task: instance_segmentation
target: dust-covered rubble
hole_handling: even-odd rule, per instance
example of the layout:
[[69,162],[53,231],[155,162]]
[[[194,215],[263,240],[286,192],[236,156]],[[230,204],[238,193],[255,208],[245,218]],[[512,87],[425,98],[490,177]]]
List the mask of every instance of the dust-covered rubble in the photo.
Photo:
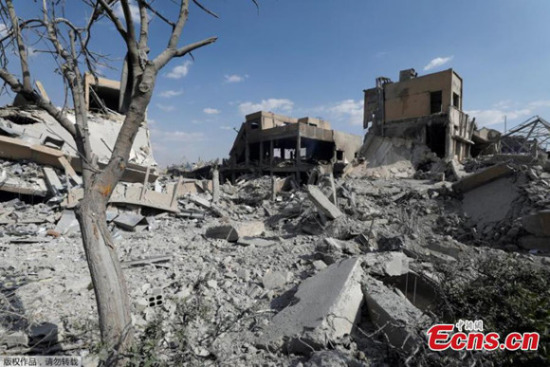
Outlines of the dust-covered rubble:
[[[107,216],[128,285],[132,308],[132,318],[138,340],[135,359],[141,363],[200,366],[208,365],[319,366],[331,365],[386,366],[406,353],[413,361],[423,348],[426,326],[437,321],[443,276],[441,269],[458,269],[465,282],[480,275],[465,265],[481,259],[510,257],[538,267],[550,267],[548,222],[550,174],[542,167],[506,162],[506,173],[480,182],[468,169],[498,169],[479,161],[465,166],[466,172],[454,182],[439,179],[348,177],[335,179],[335,201],[330,180],[303,187],[288,179],[275,190],[272,177],[250,178],[221,184],[219,199],[213,202],[212,188],[208,181],[186,179],[187,190],[179,191],[184,182],[176,177],[162,176],[158,182],[130,185],[177,197],[168,210],[125,203],[111,203]],[[45,197],[7,194],[0,204],[0,352],[12,354],[70,354],[83,356],[85,365],[93,366],[102,358],[94,293],[74,213],[66,199],[77,184],[69,183],[63,172],[52,166],[60,181],[44,183],[48,188]],[[43,171],[31,163],[3,161],[2,167],[24,180],[45,180]],[[466,183],[476,179],[476,187]]]

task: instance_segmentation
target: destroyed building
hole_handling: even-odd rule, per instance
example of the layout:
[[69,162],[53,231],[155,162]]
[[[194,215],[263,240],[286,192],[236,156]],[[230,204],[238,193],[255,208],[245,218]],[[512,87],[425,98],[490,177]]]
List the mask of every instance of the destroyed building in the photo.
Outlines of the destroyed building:
[[330,123],[324,120],[310,117],[294,118],[263,111],[246,115],[246,120],[241,126],[230,153],[230,157],[227,166],[223,169],[224,174],[233,176],[253,170],[259,174],[295,174],[298,178],[319,164],[349,163],[355,158],[362,143],[362,137],[330,129]]
[[401,70],[398,82],[392,82],[390,78],[382,77],[376,78],[376,87],[364,90],[364,128],[370,131],[368,137],[394,137],[411,139],[416,142],[427,145],[440,158],[455,159],[462,161],[471,155],[472,135],[475,128],[475,122],[462,110],[463,96],[463,80],[454,70],[450,69],[435,73],[418,76],[414,69]]
[[[550,164],[515,159],[548,141],[548,122],[538,118],[510,131],[514,137],[520,128],[526,135],[502,164],[486,147],[506,145],[492,129],[481,129],[474,137],[480,156],[460,164],[439,159],[423,142],[419,155],[430,160],[418,172],[410,161],[418,147],[394,142],[400,138],[376,136],[369,149],[376,153],[365,160],[357,156],[361,138],[334,131],[326,121],[310,118],[296,119],[260,111],[248,116],[238,135],[225,173],[238,175],[238,180],[219,180],[216,163],[194,167],[205,174],[214,166],[211,180],[186,179],[178,169],[157,175],[145,122],[131,154],[132,168],[113,191],[105,216],[123,268],[132,305],[132,324],[139,339],[149,344],[152,324],[168,343],[155,343],[151,355],[164,357],[167,365],[197,366],[224,360],[226,365],[359,366],[411,365],[438,366],[484,365],[489,353],[439,354],[424,347],[427,328],[447,319],[449,306],[463,305],[456,313],[461,317],[471,317],[463,311],[492,316],[489,312],[449,298],[468,286],[491,291],[492,298],[472,298],[472,302],[498,305],[509,298],[497,286],[514,284],[527,273],[521,270],[508,281],[493,269],[507,275],[517,268],[540,272],[540,282],[525,280],[530,293],[517,293],[540,310],[548,310],[548,271],[550,264]],[[99,340],[95,299],[74,207],[82,196],[78,159],[73,143],[47,114],[30,106],[0,108],[0,283],[0,355],[75,355],[87,366],[99,365],[101,356],[90,347]],[[100,162],[107,160],[121,121],[115,82],[88,79],[88,102],[93,148]],[[325,170],[301,187],[293,178],[322,163],[347,164],[342,175],[336,178]],[[537,311],[525,330],[547,329],[546,313]],[[367,172],[374,162],[382,165],[374,172],[386,171],[383,178]],[[509,315],[498,310],[494,317],[509,325]],[[521,315],[516,306],[503,308]],[[135,354],[140,363],[150,357]],[[541,346],[549,337],[541,332]],[[411,175],[401,176],[403,169],[412,171]],[[454,174],[443,174],[452,165]]]

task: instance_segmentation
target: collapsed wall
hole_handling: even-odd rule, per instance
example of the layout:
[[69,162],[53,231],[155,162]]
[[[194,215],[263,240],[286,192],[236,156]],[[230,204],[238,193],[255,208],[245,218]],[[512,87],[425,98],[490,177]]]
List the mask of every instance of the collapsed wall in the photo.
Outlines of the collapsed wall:
[[[44,145],[61,151],[72,158],[69,160],[78,160],[78,154],[74,138],[51,116],[45,111],[29,107],[23,108],[5,107],[0,110],[0,135],[8,136],[19,139],[33,145]],[[100,163],[107,163],[115,144],[124,116],[119,114],[102,114],[89,112],[88,117],[88,124],[90,135],[90,143],[93,151]],[[129,162],[144,167],[157,165],[153,156],[149,130],[145,120],[139,129],[130,153]],[[74,114],[69,111],[66,116],[75,124]]]

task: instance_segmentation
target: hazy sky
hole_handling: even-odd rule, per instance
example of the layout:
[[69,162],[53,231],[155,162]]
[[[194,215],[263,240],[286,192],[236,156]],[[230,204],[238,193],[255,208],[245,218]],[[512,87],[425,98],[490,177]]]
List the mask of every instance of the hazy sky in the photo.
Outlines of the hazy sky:
[[[209,16],[192,4],[188,23],[183,32],[182,44],[217,35],[218,42],[194,52],[195,61],[188,57],[173,60],[159,76],[154,97],[148,110],[155,157],[161,165],[178,162],[227,156],[245,114],[262,109],[297,117],[312,116],[329,120],[334,128],[362,135],[363,90],[374,86],[376,76],[386,76],[396,80],[400,69],[415,68],[420,75],[453,67],[464,79],[463,108],[478,120],[478,125],[501,129],[506,114],[509,128],[537,114],[550,119],[550,0],[472,0],[452,1],[430,0],[259,0],[259,13],[250,0],[203,0],[204,4],[220,15],[220,20]],[[124,46],[114,27],[105,19],[94,30],[94,50],[111,55],[110,65],[114,70],[104,69],[105,76],[118,80]],[[60,106],[63,102],[63,86],[52,72],[55,65],[48,54],[36,52],[32,56],[33,78],[42,80],[51,97]],[[168,28],[152,17],[152,57],[166,44]],[[90,11],[71,0],[66,16],[83,24]],[[38,11],[35,1],[16,1],[19,12],[23,15]],[[157,0],[158,8],[169,16],[178,10],[169,0]],[[38,43],[32,49],[41,50]]]

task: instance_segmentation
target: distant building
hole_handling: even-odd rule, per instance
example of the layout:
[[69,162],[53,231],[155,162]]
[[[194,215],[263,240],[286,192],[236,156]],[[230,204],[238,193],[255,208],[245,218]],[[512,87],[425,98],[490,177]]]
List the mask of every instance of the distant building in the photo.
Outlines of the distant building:
[[230,153],[230,158],[226,165],[226,172],[239,173],[248,172],[252,169],[260,174],[279,173],[295,173],[299,176],[303,173],[308,171],[319,164],[346,163],[354,159],[362,143],[362,137],[332,130],[329,122],[312,117],[294,118],[263,111],[246,115],[246,120],[241,126]]
[[408,138],[427,145],[432,151],[442,158],[455,158],[461,161],[470,156],[470,150],[473,143],[472,134],[476,124],[462,111],[463,96],[462,79],[456,72],[451,69],[418,77],[414,69],[408,69],[400,72],[399,82],[392,82],[389,78],[381,77],[377,78],[375,87],[364,91],[364,128],[369,130],[369,134],[376,136]]

